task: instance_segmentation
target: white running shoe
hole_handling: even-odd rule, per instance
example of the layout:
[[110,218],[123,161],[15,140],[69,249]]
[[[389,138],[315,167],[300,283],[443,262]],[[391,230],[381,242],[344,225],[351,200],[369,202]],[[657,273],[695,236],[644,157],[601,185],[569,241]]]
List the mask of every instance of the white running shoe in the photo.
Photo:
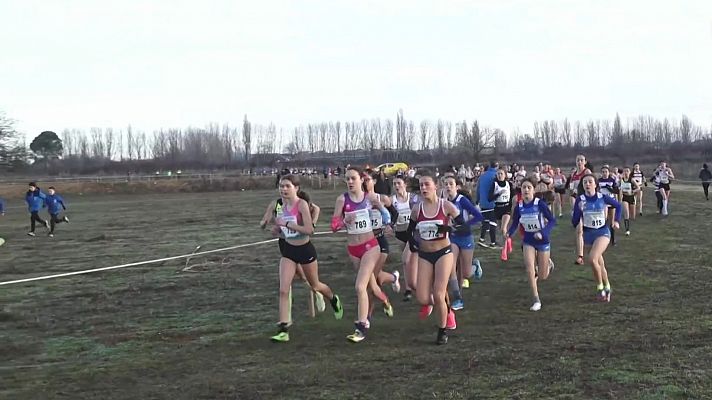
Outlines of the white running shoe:
[[530,308],[531,311],[538,311],[540,310],[542,306],[540,301],[535,301],[533,305]]
[[319,292],[313,292],[316,299],[315,301],[318,312],[324,312],[326,307],[324,296]]
[[33,237],[35,236],[35,233],[33,232],[28,232],[27,235]]
[[626,231],[625,235],[628,236],[630,236],[630,231]]
[[399,271],[395,270],[392,274],[394,277],[394,281],[391,285],[392,289],[394,293],[400,293],[401,289],[401,285],[399,280],[400,276]]

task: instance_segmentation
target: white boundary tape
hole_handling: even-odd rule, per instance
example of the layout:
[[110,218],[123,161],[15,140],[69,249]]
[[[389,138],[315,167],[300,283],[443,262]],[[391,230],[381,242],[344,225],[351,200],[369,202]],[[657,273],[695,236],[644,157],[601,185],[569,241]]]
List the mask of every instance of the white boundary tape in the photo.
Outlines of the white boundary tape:
[[[187,254],[163,258],[105,267],[50,275],[0,282],[0,286],[10,285],[30,282],[58,278],[104,271],[151,264],[162,262],[195,257],[208,254],[222,252],[242,248],[260,245],[277,241],[277,238],[222,248]],[[331,234],[331,231],[313,233],[313,235],[318,235]]]

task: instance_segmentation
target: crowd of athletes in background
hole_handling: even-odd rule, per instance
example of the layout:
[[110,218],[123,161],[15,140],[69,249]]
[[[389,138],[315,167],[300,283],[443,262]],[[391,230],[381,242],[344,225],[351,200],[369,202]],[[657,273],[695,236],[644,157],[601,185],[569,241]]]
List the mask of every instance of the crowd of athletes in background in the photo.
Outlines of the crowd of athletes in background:
[[[354,333],[346,337],[353,342],[364,341],[371,326],[375,305],[381,303],[386,316],[393,317],[393,306],[382,286],[388,284],[397,293],[401,291],[401,273],[405,289],[404,302],[416,298],[421,305],[419,316],[424,319],[437,309],[437,344],[448,343],[447,331],[456,328],[455,311],[465,308],[461,292],[482,271],[479,261],[472,255],[476,243],[483,247],[501,249],[501,259],[506,261],[513,248],[512,237],[519,236],[533,299],[531,311],[540,311],[539,282],[547,279],[554,267],[550,254],[550,234],[558,219],[563,218],[565,204],[570,203],[571,224],[576,230],[575,264],[590,264],[596,288],[595,300],[610,303],[612,289],[603,255],[609,245],[615,245],[615,233],[622,217],[626,235],[631,235],[631,221],[643,214],[643,186],[650,184],[655,188],[657,212],[665,217],[669,214],[670,184],[675,178],[673,170],[662,161],[650,176],[645,176],[637,163],[630,167],[602,166],[596,169],[581,155],[576,157],[576,166],[566,173],[548,164],[535,165],[531,171],[517,164],[501,166],[494,162],[482,167],[450,166],[443,171],[415,169],[400,171],[390,179],[381,171],[348,166],[342,171],[348,190],[337,198],[331,222],[332,231],[346,230],[347,236],[347,252],[356,272],[355,285],[358,306]],[[288,342],[291,322],[291,283],[295,275],[304,277],[321,299],[319,309],[324,310],[324,296],[329,299],[337,319],[342,318],[344,311],[338,296],[329,290],[320,290],[317,277],[317,253],[309,238],[315,225],[314,205],[300,186],[299,177],[286,170],[277,179],[281,197],[269,204],[261,223],[263,227],[273,223],[272,233],[279,238],[280,260],[280,316],[278,332],[273,341]],[[383,271],[387,257],[394,252],[387,238],[392,233],[399,242],[396,254],[400,256],[400,268],[392,272]],[[708,199],[709,169],[705,164],[699,175]],[[472,226],[480,221],[479,239],[474,238]]]

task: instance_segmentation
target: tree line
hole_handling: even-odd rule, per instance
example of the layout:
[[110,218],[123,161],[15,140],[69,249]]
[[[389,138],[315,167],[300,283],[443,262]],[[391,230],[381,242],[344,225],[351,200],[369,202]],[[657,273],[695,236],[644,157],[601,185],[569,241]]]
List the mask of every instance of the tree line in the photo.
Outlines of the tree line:
[[712,127],[706,129],[694,123],[684,114],[679,121],[642,116],[624,121],[617,115],[611,120],[570,121],[566,119],[536,121],[528,132],[516,129],[508,133],[499,128],[483,125],[476,119],[470,121],[424,120],[417,122],[405,118],[403,111],[399,110],[394,120],[377,118],[354,121],[334,121],[310,123],[286,130],[271,123],[264,125],[252,123],[246,115],[241,126],[211,123],[201,128],[196,127],[161,129],[148,133],[129,126],[123,129],[93,128],[89,130],[64,129],[58,134],[53,131],[41,132],[33,141],[28,150],[22,135],[16,131],[12,120],[0,113],[0,164],[17,168],[32,164],[63,173],[89,173],[102,171],[148,171],[156,169],[191,169],[242,168],[253,166],[274,166],[277,161],[300,155],[304,158],[338,159],[342,155],[358,152],[372,156],[381,152],[389,157],[412,158],[421,154],[438,155],[458,163],[465,160],[476,161],[495,155],[550,157],[557,152],[608,150],[613,154],[626,153],[634,156],[648,152],[678,149],[712,153]]

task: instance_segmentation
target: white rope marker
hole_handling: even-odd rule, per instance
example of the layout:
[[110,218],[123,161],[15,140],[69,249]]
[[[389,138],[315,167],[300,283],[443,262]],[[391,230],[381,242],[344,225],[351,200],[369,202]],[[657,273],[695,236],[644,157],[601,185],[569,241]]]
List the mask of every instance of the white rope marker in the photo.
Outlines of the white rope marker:
[[[51,279],[86,274],[104,271],[151,264],[181,259],[186,258],[190,258],[208,254],[221,252],[275,242],[279,239],[277,238],[265,240],[217,249],[174,256],[163,258],[118,265],[70,272],[22,279],[0,282],[0,286],[17,284]],[[313,235],[318,235],[331,234],[331,231],[314,233]]]

